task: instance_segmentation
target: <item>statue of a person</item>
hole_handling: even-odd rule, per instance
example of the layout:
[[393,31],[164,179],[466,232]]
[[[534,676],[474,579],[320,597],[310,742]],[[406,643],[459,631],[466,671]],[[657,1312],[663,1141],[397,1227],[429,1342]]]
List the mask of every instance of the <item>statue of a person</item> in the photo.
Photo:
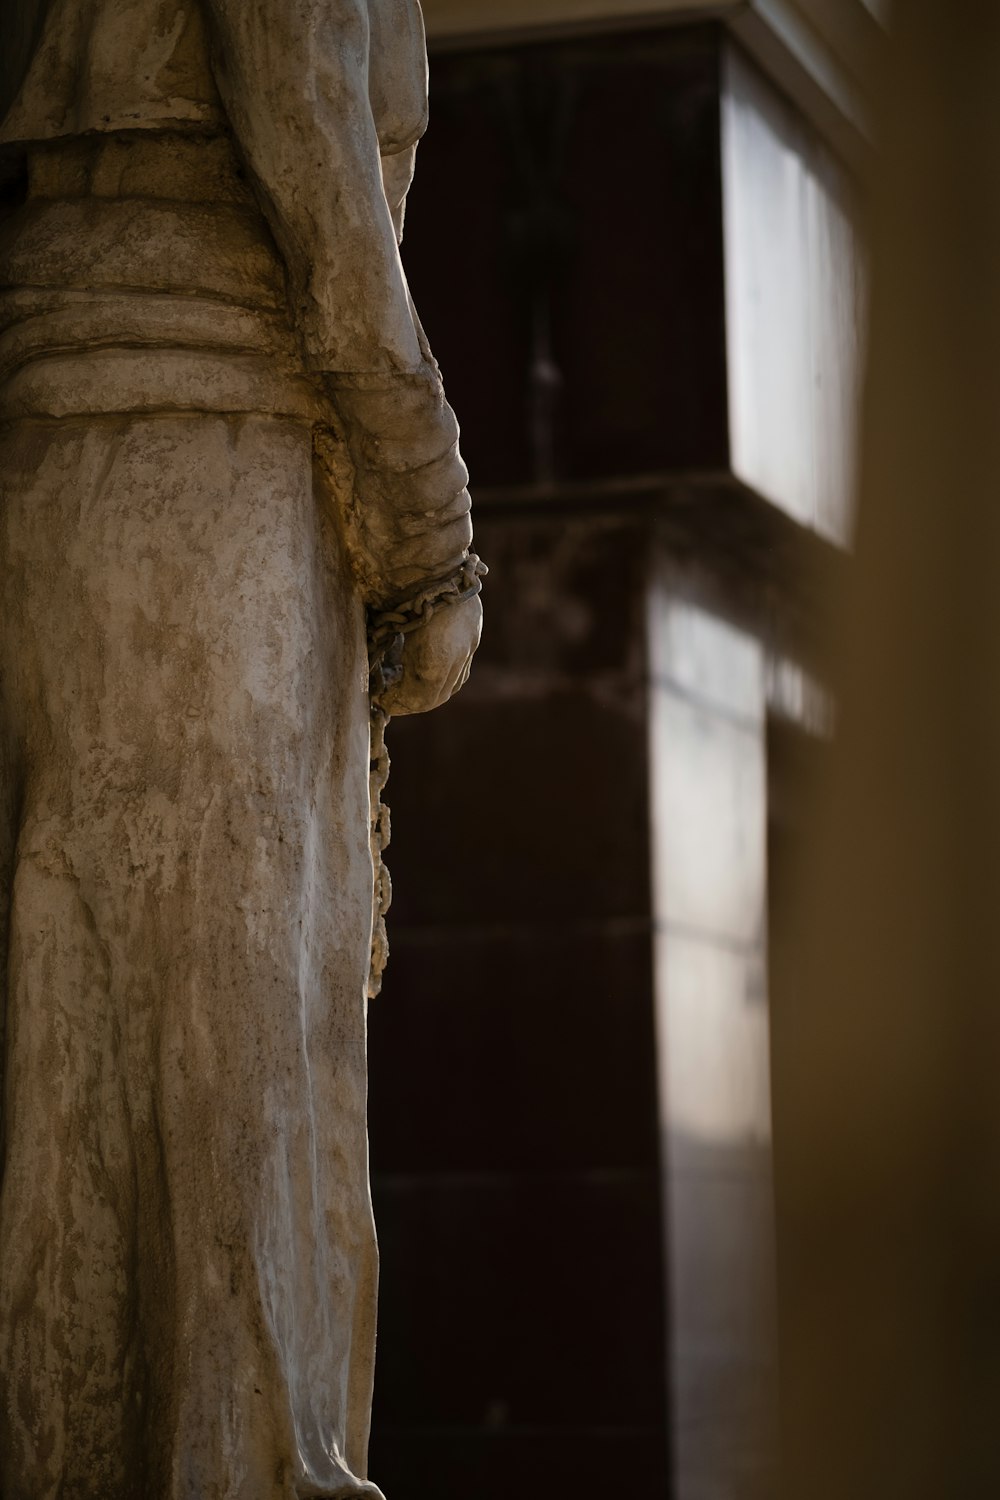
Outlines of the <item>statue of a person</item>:
[[[456,425],[407,291],[396,245],[426,111],[426,59],[418,0],[1,0],[0,164],[9,203],[0,228],[0,864],[5,987],[0,1208],[0,1494],[4,1500],[263,1500],[380,1495],[365,1476],[374,1351],[376,1256],[367,1169],[365,1024],[372,916],[366,615],[469,581],[471,529]],[[479,635],[480,604],[466,587],[407,636],[400,677],[387,672],[383,709],[409,713],[440,703],[463,681]]]

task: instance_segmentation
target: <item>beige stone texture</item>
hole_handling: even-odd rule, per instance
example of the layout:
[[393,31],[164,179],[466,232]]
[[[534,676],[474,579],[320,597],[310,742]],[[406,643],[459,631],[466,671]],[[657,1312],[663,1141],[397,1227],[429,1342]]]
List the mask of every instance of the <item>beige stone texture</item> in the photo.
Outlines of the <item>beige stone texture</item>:
[[[373,932],[367,615],[439,585],[466,563],[472,530],[456,423],[405,286],[397,245],[416,141],[426,121],[426,66],[417,0],[202,0],[24,0],[10,7],[11,39],[0,85],[0,177],[26,176],[25,200],[0,225],[0,861],[6,984],[0,1196],[0,1490],[5,1500],[268,1500],[381,1495],[365,1475],[374,1355],[377,1256],[367,1177],[366,996]],[[383,711],[416,712],[440,704],[464,681],[480,630],[479,600],[442,608],[409,636]]]

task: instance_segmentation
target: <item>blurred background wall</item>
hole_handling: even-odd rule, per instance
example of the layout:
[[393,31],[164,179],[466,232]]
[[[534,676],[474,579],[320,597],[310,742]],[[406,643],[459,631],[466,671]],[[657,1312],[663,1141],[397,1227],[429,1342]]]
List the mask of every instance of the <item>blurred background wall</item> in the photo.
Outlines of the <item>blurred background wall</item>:
[[403,248],[409,279],[460,417],[476,502],[477,548],[490,565],[485,636],[470,685],[445,713],[392,723],[392,961],[370,1019],[372,1167],[384,1271],[371,1473],[396,1500],[493,1500],[526,1486],[555,1497],[624,1486],[680,1500],[763,1500],[776,1494],[776,1309],[771,1119],[782,1093],[781,1015],[769,1007],[769,937],[804,835],[801,788],[823,754],[831,718],[819,654],[828,602],[845,568],[866,280],[859,211],[871,154],[869,108],[884,38],[873,0],[668,5],[650,0],[425,0],[431,44],[431,130],[422,146]]

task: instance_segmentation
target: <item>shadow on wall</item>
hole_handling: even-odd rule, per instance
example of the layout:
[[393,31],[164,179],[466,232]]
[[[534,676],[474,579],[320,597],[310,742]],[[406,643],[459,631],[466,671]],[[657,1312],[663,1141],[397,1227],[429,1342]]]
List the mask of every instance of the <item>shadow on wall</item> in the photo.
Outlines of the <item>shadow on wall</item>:
[[497,582],[481,654],[469,686],[445,713],[391,725],[394,903],[386,986],[370,1015],[372,1164],[383,1264],[380,1345],[370,1472],[396,1500],[506,1497],[523,1482],[566,1495],[626,1472],[654,1494],[665,1493],[667,1457],[662,1267],[648,901],[646,746],[642,708],[641,591],[632,586],[639,557],[628,529],[602,522],[533,521],[480,525],[477,537]]

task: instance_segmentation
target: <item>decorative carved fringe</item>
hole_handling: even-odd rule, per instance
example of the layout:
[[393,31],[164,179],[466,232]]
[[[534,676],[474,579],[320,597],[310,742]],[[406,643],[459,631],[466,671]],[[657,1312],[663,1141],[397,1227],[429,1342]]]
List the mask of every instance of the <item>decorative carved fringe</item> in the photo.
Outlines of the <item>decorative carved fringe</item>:
[[470,553],[459,568],[446,578],[432,581],[407,600],[390,609],[370,613],[368,636],[370,711],[370,763],[371,849],[374,873],[372,947],[367,992],[370,1000],[379,994],[389,951],[385,918],[392,900],[391,879],[382,855],[390,841],[390,808],[381,800],[391,768],[384,735],[390,717],[381,704],[382,693],[402,675],[406,637],[425,622],[442,606],[461,603],[479,594],[488,569],[475,553]]

